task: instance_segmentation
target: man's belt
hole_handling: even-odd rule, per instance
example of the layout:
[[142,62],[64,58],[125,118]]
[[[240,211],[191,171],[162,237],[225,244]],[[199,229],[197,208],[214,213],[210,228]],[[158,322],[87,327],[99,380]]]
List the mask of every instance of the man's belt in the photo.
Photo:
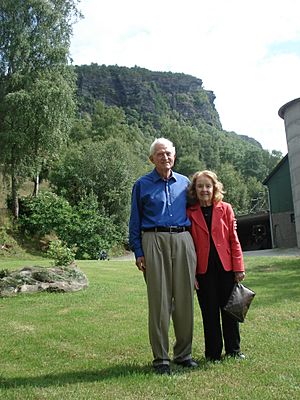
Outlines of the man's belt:
[[184,226],[176,226],[162,227],[158,226],[160,227],[146,228],[141,230],[144,232],[159,232],[176,233],[180,233],[191,230],[190,229],[190,227]]

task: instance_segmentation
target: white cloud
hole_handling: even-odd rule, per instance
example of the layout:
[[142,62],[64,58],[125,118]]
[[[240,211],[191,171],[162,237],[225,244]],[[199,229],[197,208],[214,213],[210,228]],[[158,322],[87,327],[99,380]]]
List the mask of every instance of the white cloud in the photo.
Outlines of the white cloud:
[[295,46],[291,46],[291,51],[287,50],[289,42],[297,43],[300,39],[300,27],[299,23],[300,3],[296,0],[287,0],[283,3],[276,0],[212,0],[208,1],[200,0],[129,0],[125,1],[121,0],[82,0],[80,7],[86,18],[74,26],[74,35],[71,48],[71,53],[75,64],[89,64],[93,62],[100,64],[126,66],[130,67],[137,65],[151,70],[179,72],[193,75],[203,80],[205,88],[214,91],[216,98],[215,103],[224,129],[253,137],[267,149],[276,149],[286,153],[286,145],[284,125],[277,113],[279,108],[285,103],[300,96],[298,75],[300,60],[300,54]]

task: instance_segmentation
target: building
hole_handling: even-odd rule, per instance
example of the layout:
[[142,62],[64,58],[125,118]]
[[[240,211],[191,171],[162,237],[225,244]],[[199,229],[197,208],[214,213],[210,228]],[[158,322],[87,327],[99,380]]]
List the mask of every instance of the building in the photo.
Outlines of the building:
[[278,114],[284,121],[288,150],[288,154],[281,160],[270,174],[262,183],[268,188],[269,211],[267,221],[266,213],[259,213],[255,215],[246,215],[238,218],[238,232],[243,250],[247,250],[280,247],[278,248],[291,248],[297,246],[300,248],[300,98],[297,98],[285,104],[279,109]]
[[238,235],[241,245],[243,251],[259,250],[268,249],[272,248],[272,240],[270,226],[270,222],[269,213],[265,211],[258,212],[240,216],[237,217],[237,231]]
[[293,218],[295,226],[297,246],[300,248],[300,98],[297,98],[285,104],[279,109],[278,114],[284,121],[285,130],[287,142],[291,188],[292,197],[294,214]]
[[262,183],[268,187],[269,209],[270,227],[271,233],[272,247],[289,248],[297,246],[297,242],[294,209],[290,173],[289,159],[287,154],[277,165],[269,175]]

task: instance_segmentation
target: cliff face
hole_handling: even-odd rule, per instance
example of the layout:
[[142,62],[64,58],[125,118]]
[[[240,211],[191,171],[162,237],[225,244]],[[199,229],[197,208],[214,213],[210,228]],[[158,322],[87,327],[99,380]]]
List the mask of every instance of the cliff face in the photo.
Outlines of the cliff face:
[[130,115],[135,110],[142,120],[156,122],[161,115],[169,115],[188,121],[193,124],[199,120],[203,120],[207,123],[219,129],[222,129],[219,117],[214,105],[215,96],[213,92],[204,90],[202,84],[202,80],[186,74],[166,72],[155,72],[145,69],[137,67],[132,68],[92,64],[91,66],[84,65],[75,67],[78,77],[77,85],[81,111],[90,111],[94,100],[102,100],[108,105],[112,105],[122,107],[126,113]]

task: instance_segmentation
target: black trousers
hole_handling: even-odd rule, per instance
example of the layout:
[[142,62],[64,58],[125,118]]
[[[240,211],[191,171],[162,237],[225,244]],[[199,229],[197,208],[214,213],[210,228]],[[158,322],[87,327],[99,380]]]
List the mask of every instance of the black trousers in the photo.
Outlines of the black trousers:
[[225,354],[234,355],[240,351],[240,340],[239,323],[234,320],[223,311],[222,307],[226,304],[234,284],[234,274],[232,271],[226,272],[219,261],[208,266],[208,272],[197,276],[199,287],[197,291],[197,295],[202,314],[205,344],[205,357],[210,360],[220,360],[223,347],[223,340],[224,338]]

